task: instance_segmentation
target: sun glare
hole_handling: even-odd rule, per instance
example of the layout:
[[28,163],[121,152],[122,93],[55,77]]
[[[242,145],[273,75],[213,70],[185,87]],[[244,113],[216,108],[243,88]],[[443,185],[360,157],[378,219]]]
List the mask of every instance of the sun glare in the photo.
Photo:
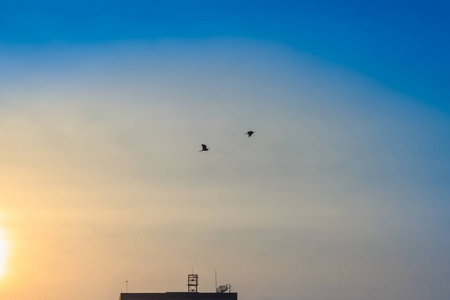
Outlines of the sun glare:
[[1,276],[2,278],[6,271],[6,261],[8,253],[9,247],[9,245],[5,237],[5,233],[3,229],[0,228],[0,278]]

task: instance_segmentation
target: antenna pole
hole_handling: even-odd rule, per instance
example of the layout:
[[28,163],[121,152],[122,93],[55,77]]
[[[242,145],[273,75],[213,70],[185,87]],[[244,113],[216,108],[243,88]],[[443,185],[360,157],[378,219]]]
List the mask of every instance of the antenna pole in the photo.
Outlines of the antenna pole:
[[189,274],[188,277],[188,292],[193,292],[197,293],[198,291],[198,274]]
[[128,293],[128,281],[126,281],[126,293]]
[[217,291],[217,272],[215,268],[215,287]]

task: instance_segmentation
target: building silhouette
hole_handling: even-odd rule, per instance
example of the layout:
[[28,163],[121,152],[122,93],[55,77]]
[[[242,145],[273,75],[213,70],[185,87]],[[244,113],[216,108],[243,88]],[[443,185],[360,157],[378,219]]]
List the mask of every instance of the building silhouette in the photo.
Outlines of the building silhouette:
[[[128,287],[126,293],[121,293],[119,300],[238,300],[237,293],[231,291],[230,293],[231,285],[223,285],[216,288],[216,293],[198,293],[198,274],[188,274],[188,292],[177,292],[155,293],[128,293]],[[217,284],[217,276],[216,278],[216,286]]]
[[209,293],[187,292],[168,292],[164,293],[121,293],[119,299],[122,300],[238,300],[237,293]]

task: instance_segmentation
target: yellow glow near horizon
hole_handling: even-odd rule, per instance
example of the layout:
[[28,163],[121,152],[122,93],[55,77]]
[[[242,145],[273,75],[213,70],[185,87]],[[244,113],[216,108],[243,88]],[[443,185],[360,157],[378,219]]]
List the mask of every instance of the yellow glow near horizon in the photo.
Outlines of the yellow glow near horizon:
[[5,233],[3,229],[0,228],[0,278],[3,277],[6,271],[6,262],[9,250],[9,246],[8,242],[5,237]]

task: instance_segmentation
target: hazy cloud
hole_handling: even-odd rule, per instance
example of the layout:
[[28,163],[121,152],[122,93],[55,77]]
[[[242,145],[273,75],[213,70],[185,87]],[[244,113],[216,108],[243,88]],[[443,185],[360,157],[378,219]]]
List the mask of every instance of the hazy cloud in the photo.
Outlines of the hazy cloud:
[[[13,248],[6,285],[19,278],[29,283],[29,290],[19,291],[22,298],[45,299],[91,297],[107,300],[123,291],[124,281],[129,280],[132,291],[168,291],[185,290],[185,278],[192,266],[201,275],[201,291],[212,291],[214,267],[218,268],[222,279],[230,282],[243,299],[291,299],[299,297],[306,299],[328,299],[331,293],[335,299],[443,299],[450,292],[444,283],[449,274],[448,212],[450,151],[448,116],[383,88],[346,70],[294,54],[277,46],[240,40],[218,40],[198,43],[179,41],[73,50],[50,49],[26,60],[30,67],[21,69],[18,58],[10,55],[18,79],[2,86],[0,110],[0,164],[1,210],[5,217],[2,221],[10,236]],[[1,288],[9,298],[22,288],[12,284]],[[207,144],[212,151],[198,154],[201,142]],[[256,132],[250,139],[243,133],[250,129]],[[4,77],[10,69],[0,71]]]

